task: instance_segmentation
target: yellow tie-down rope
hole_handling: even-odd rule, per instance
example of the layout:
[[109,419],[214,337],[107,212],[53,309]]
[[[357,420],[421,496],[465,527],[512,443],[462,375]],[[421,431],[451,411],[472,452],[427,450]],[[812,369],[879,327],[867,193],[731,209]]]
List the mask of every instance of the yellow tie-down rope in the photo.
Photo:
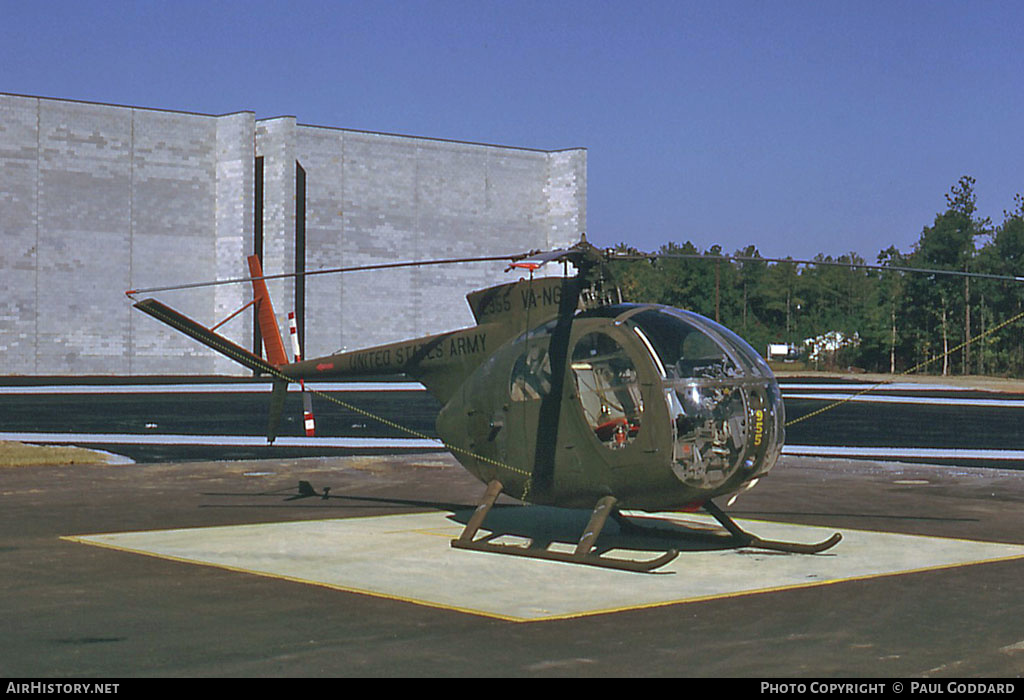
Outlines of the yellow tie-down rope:
[[[964,347],[988,336],[1023,318],[1024,318],[1024,311],[978,335],[963,342],[947,352],[922,362],[900,373],[896,377],[906,376],[932,363],[957,352]],[[886,380],[877,383],[850,396],[787,422],[786,427],[790,426],[819,415],[851,401],[858,397],[873,391],[879,387],[892,381]]]

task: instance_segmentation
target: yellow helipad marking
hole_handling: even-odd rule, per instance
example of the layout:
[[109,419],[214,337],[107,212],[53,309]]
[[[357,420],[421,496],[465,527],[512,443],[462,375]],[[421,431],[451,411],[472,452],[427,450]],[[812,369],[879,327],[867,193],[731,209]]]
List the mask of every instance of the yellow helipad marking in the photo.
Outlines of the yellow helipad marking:
[[[205,565],[515,621],[550,620],[828,584],[851,580],[1023,558],[1024,546],[843,529],[844,540],[832,550],[816,555],[785,554],[755,550],[686,551],[656,574],[640,574],[546,561],[451,549],[447,540],[459,536],[463,526],[441,512],[376,517],[76,536],[64,539],[184,562]],[[830,536],[834,529],[758,521],[740,524],[765,538],[814,543]],[[706,529],[709,522],[699,516],[660,516]],[[609,553],[618,557],[647,559],[658,553],[619,549]],[[571,549],[571,545],[553,544],[552,549]],[[522,542],[521,538],[510,536],[503,541]]]

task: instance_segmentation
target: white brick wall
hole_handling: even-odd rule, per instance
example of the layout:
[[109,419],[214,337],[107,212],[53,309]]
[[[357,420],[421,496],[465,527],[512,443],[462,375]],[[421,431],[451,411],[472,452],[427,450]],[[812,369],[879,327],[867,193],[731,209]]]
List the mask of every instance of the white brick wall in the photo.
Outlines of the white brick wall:
[[[264,267],[268,274],[293,271],[296,159],[306,171],[306,270],[397,260],[487,255],[572,244],[586,227],[586,152],[581,149],[551,152],[299,125],[292,116],[258,121],[251,112],[213,116],[0,94],[0,271],[5,287],[0,299],[0,346],[4,374],[245,374],[244,370],[131,308],[124,289],[241,276],[253,245],[254,156],[264,157]],[[307,355],[375,344],[471,324],[465,293],[507,279],[501,264],[308,277],[306,291]],[[241,285],[156,295],[200,321],[213,324],[246,302],[248,291]],[[270,283],[280,321],[295,304],[292,282]],[[251,315],[243,314],[225,327],[225,333],[247,347],[251,341]]]

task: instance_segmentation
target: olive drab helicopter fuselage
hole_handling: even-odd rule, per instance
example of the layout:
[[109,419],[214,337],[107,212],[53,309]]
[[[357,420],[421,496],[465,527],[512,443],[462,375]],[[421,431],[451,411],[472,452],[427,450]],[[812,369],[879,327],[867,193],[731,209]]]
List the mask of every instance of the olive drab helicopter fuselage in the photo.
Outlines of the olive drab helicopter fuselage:
[[[784,436],[784,409],[778,383],[764,360],[734,332],[696,313],[659,305],[623,303],[608,279],[602,253],[584,240],[572,248],[515,260],[510,268],[530,270],[529,278],[470,293],[467,298],[477,325],[452,332],[291,363],[268,342],[266,361],[151,298],[137,303],[136,307],[250,368],[271,375],[275,384],[268,437],[273,441],[288,382],[403,374],[420,382],[443,404],[436,423],[438,437],[468,471],[489,486],[480,506],[454,547],[644,571],[663,565],[677,555],[675,548],[653,561],[639,562],[594,554],[595,541],[609,516],[624,529],[637,527],[619,509],[650,511],[705,509],[727,529],[729,546],[751,546],[811,554],[835,545],[838,533],[824,543],[808,545],[763,540],[742,530],[711,501],[751,485],[771,469],[781,453]],[[572,508],[594,508],[591,520],[573,554],[494,543],[474,536],[501,492],[525,502]],[[258,263],[249,259],[264,339],[278,331]],[[562,277],[534,277],[533,270],[555,260],[573,264],[578,273]]]

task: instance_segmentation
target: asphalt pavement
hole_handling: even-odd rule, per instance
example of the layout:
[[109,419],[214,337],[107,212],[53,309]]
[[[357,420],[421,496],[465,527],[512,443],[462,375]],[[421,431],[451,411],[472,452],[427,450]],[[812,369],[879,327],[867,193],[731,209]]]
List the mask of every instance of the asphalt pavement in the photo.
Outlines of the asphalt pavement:
[[[24,678],[447,676],[463,677],[614,676],[818,678],[851,677],[1014,677],[1024,673],[1024,608],[1019,589],[1024,561],[1019,558],[833,581],[808,581],[806,585],[553,620],[518,622],[382,596],[91,545],[72,538],[94,533],[124,533],[361,518],[412,512],[447,514],[474,506],[483,488],[448,456],[432,453],[396,457],[370,456],[11,469],[0,474],[0,560],[1,676]],[[822,526],[850,534],[852,530],[1020,544],[1024,472],[784,457],[772,473],[728,510],[737,519]],[[487,571],[470,578],[441,564],[403,575],[436,577],[443,584],[509,593],[502,571],[506,557],[461,551]],[[802,555],[768,554],[742,550],[719,555],[746,564],[772,566],[772,557],[800,567]],[[344,558],[355,543],[342,538],[315,542],[325,565]],[[293,499],[301,479],[340,498]],[[559,567],[571,593],[578,565],[530,560],[535,567]],[[622,591],[642,584],[644,574],[613,572]],[[686,551],[670,581],[688,583]],[[537,595],[526,585],[510,592],[530,603]],[[850,536],[825,556],[841,559]],[[386,550],[379,552],[381,567],[390,565]]]

